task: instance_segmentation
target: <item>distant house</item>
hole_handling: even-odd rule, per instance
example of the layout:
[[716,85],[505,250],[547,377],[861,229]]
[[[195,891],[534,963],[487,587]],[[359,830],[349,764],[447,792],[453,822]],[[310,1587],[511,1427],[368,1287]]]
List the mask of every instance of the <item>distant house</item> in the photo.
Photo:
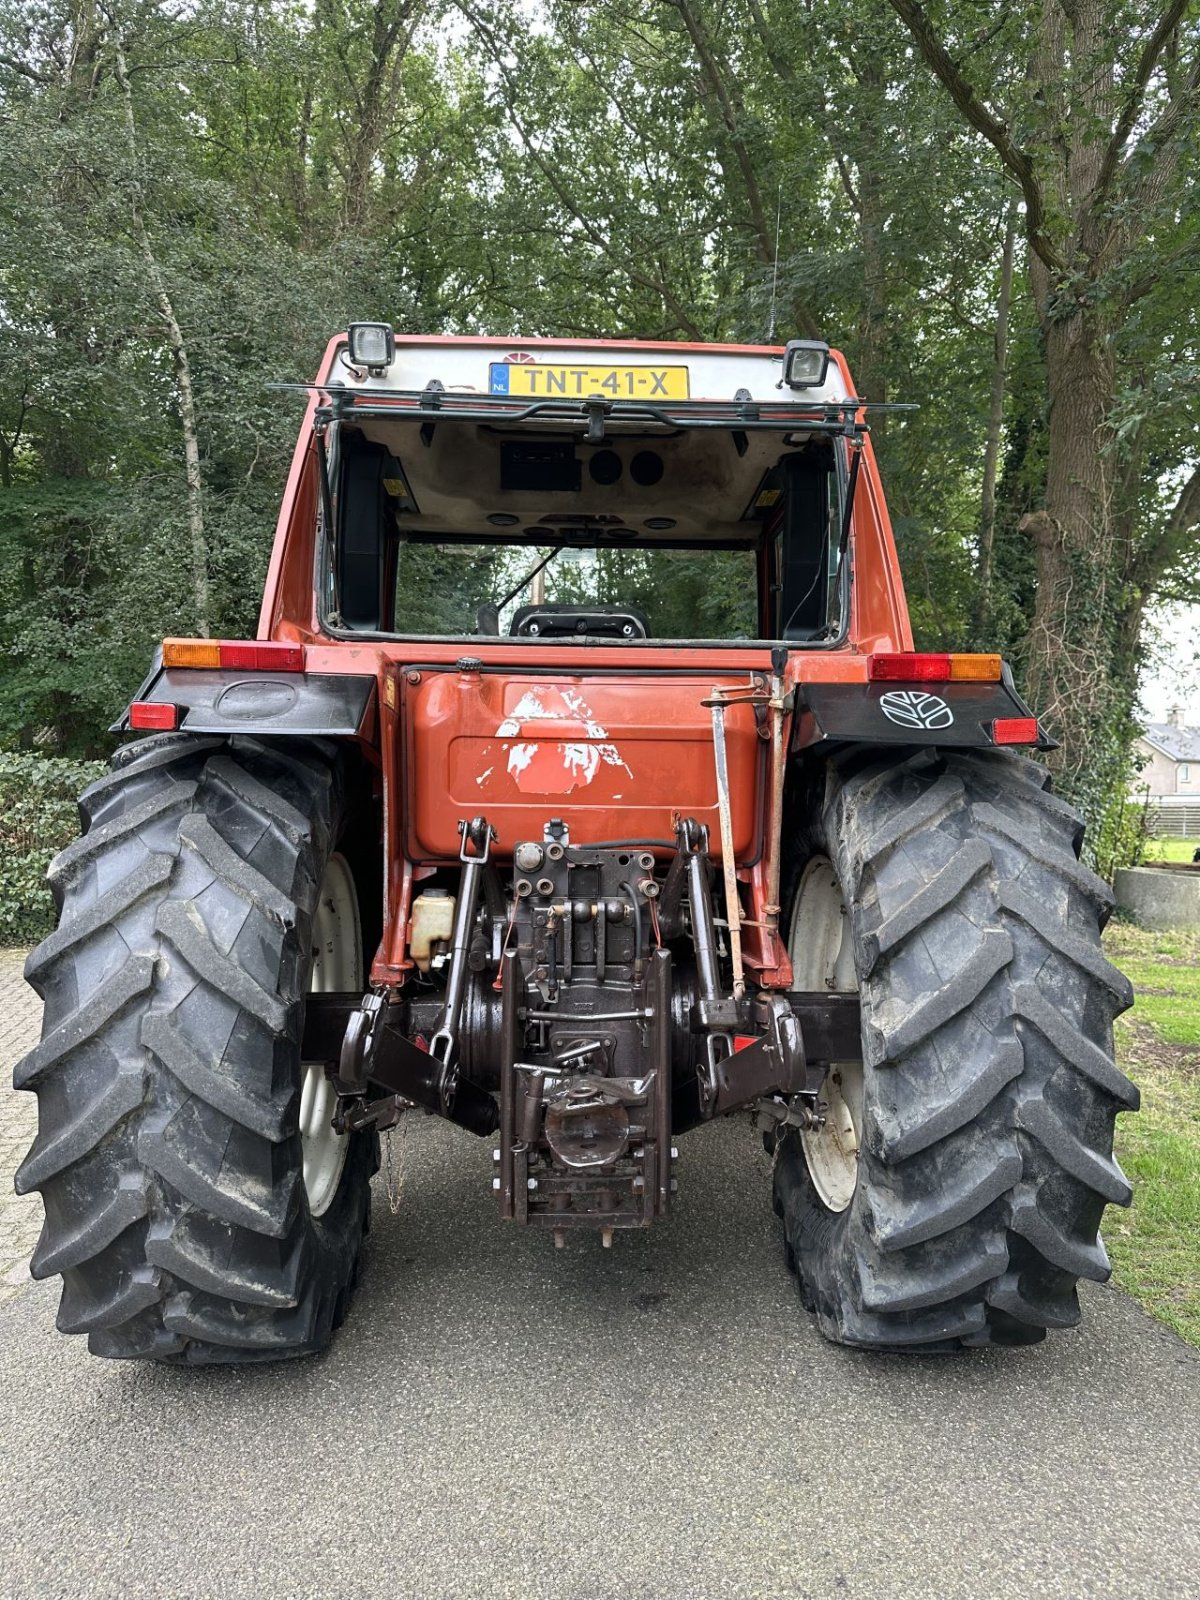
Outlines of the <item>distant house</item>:
[[1142,736],[1134,742],[1135,755],[1143,763],[1135,781],[1136,787],[1153,798],[1178,797],[1200,797],[1200,728],[1186,726],[1182,708],[1176,707],[1169,710],[1167,722],[1145,724]]

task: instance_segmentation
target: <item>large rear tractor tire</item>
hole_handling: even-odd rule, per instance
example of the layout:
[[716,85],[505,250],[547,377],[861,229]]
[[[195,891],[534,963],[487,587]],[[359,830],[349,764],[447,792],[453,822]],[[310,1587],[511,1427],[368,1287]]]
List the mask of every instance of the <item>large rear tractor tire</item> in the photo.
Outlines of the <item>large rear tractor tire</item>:
[[853,1346],[927,1351],[1031,1343],[1078,1321],[1077,1279],[1105,1280],[1111,1269],[1097,1229],[1106,1203],[1129,1204],[1132,1191],[1112,1155],[1114,1116],[1138,1105],[1138,1091],[1113,1063],[1112,1022],[1132,1001],[1129,983],[1102,955],[1099,934],[1112,903],[1108,888],[1077,858],[1083,828],[1072,809],[1048,792],[1044,767],[1010,755],[922,752],[897,762],[859,749],[831,761],[804,847],[791,913],[791,949],[798,989],[860,990],[864,1061],[834,1065],[823,1093],[824,1127],[783,1138],[776,1150],[774,1198],[804,1301],[828,1339]]
[[39,1132],[17,1176],[18,1191],[41,1190],[47,1218],[30,1267],[36,1278],[62,1274],[59,1330],[85,1334],[94,1354],[178,1362],[244,1362],[305,1354],[326,1345],[354,1287],[377,1153],[372,1135],[335,1136],[324,1069],[301,1062],[304,997],[309,988],[360,988],[364,955],[353,876],[334,847],[343,823],[343,783],[334,747],[166,734],[125,747],[79,802],[85,833],[54,860],[49,875],[61,913],[58,930],[29,957],[25,975],[46,1001],[41,1043],[16,1067],[14,1083],[38,1094]]

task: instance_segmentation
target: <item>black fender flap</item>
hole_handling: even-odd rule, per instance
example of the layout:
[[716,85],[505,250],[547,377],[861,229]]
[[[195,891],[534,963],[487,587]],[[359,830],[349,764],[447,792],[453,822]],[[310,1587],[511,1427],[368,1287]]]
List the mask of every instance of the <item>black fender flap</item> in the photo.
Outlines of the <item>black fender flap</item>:
[[[918,683],[890,682],[801,684],[793,749],[806,748],[827,739],[886,745],[932,745],[949,748],[997,748],[991,728],[996,721],[1034,718],[1034,714],[1018,694],[1006,665],[1000,682],[952,682]],[[1048,751],[1058,746],[1038,724],[1035,738],[1001,742],[1004,748],[1026,746]]]
[[[336,737],[368,736],[376,681],[373,676],[332,674],[249,672],[243,670],[164,668],[158,664],[135,695],[135,701],[176,705],[179,709],[178,729],[198,733],[240,733],[285,736]],[[132,731],[128,707],[109,732],[124,733]]]

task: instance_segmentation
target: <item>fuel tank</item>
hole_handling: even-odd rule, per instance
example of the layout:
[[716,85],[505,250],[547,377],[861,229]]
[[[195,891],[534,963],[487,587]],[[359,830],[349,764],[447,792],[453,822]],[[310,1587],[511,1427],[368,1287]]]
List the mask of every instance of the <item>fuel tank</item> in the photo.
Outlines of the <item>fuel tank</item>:
[[[630,839],[673,840],[678,817],[693,817],[709,827],[711,855],[719,858],[721,846],[710,709],[703,704],[716,689],[748,684],[745,675],[618,673],[535,676],[510,670],[396,668],[395,691],[401,714],[402,791],[406,799],[406,852],[414,863],[453,859],[459,852],[458,820],[484,814],[497,833],[496,851],[507,856],[520,840],[541,840],[545,822],[553,816],[568,822],[573,844]],[[756,860],[760,846],[760,802],[770,748],[760,735],[753,706],[735,703],[725,713],[734,852],[740,864]]]

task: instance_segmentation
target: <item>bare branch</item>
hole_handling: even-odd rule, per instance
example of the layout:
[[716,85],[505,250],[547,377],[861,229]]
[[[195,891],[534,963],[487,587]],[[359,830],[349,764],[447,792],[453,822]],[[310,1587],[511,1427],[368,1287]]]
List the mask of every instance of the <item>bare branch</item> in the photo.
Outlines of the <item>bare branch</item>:
[[1184,485],[1165,523],[1157,536],[1140,551],[1134,563],[1134,582],[1141,590],[1151,592],[1156,588],[1187,544],[1191,536],[1200,526],[1200,467],[1195,467]]
[[1004,164],[1020,183],[1026,206],[1026,233],[1031,247],[1050,271],[1060,271],[1066,263],[1045,232],[1045,210],[1042,189],[1030,155],[1014,141],[1007,124],[996,117],[980,98],[950,55],[919,0],[890,0],[891,5],[908,28],[927,63],[942,83],[966,120],[993,145]]
[[5,54],[0,54],[0,67],[6,67],[10,70],[29,79],[34,82],[44,86],[49,85],[51,79],[18,59]]
[[1146,88],[1168,41],[1173,35],[1186,8],[1187,0],[1172,0],[1144,44],[1129,83],[1125,99],[1112,136],[1106,149],[1093,193],[1096,200],[1106,196],[1119,165],[1121,156],[1143,104]]
[[1178,158],[1180,148],[1172,142],[1186,115],[1200,107],[1200,50],[1198,50],[1190,71],[1178,93],[1121,164],[1120,175],[1124,177],[1143,161],[1145,150],[1150,149],[1153,153],[1135,189],[1135,193],[1144,203],[1152,200],[1168,177]]
[[848,165],[840,149],[834,147],[833,154],[843,188],[855,213],[861,218],[862,208],[861,200],[853,181]]
[[1200,239],[1191,239],[1175,250],[1156,257],[1150,270],[1132,281],[1121,297],[1121,306],[1126,309],[1155,290],[1160,284],[1169,279],[1179,267],[1200,258]]

